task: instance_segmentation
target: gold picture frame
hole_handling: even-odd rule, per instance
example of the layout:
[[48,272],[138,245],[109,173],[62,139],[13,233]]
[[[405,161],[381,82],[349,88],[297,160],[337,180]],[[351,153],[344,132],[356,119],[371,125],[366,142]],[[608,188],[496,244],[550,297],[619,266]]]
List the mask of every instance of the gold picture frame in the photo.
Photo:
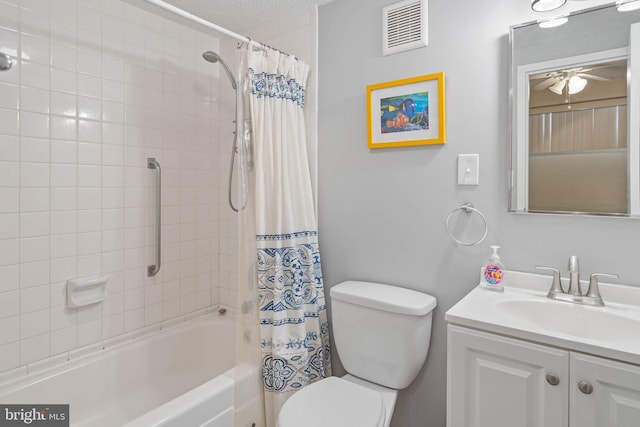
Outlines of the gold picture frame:
[[445,117],[445,95],[444,72],[431,74],[377,84],[367,85],[368,139],[368,148],[380,148],[444,144],[446,132]]

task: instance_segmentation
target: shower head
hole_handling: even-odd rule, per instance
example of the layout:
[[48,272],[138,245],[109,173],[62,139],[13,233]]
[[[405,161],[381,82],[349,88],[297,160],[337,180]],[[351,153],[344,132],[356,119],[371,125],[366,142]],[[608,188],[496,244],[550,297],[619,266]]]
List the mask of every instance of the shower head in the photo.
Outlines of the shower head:
[[205,60],[209,62],[214,63],[218,62],[221,58],[220,57],[216,52],[211,51],[207,51],[202,54],[202,55]]
[[211,51],[205,51],[202,55],[205,60],[209,62],[214,63],[219,62],[222,66],[228,77],[231,82],[233,89],[237,89],[236,81],[228,67],[219,54],[215,52]]

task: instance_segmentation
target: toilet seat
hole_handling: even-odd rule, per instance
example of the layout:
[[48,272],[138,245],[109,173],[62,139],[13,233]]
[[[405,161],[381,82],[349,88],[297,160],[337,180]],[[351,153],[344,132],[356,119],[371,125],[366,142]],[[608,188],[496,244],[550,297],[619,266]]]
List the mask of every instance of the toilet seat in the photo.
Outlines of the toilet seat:
[[278,427],[298,427],[302,425],[306,427],[354,427],[382,427],[385,417],[385,411],[381,395],[370,389],[338,377],[329,377],[308,386],[291,396],[283,406],[278,417]]

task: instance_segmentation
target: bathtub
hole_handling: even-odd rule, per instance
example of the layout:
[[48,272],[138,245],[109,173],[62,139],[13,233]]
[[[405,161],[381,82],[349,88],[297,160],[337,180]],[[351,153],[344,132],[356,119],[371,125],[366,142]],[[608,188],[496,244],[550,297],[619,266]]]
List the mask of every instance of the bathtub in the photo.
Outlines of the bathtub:
[[114,427],[187,426],[233,427],[233,416],[235,345],[235,323],[231,315],[220,316],[216,313],[202,316],[104,349],[95,353],[72,359],[60,366],[31,375],[0,387],[0,404],[69,404],[70,426]]

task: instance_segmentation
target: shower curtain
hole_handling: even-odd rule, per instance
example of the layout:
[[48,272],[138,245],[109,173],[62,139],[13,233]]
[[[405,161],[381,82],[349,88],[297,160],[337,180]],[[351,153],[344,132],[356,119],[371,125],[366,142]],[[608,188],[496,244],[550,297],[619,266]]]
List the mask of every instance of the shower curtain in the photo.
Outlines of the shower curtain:
[[[243,167],[240,190],[247,194],[246,208],[241,211],[241,232],[239,303],[240,314],[239,327],[239,356],[245,369],[241,370],[246,389],[242,394],[245,402],[249,401],[251,387],[260,388],[259,398],[247,406],[255,421],[260,418],[259,411],[263,411],[265,426],[274,426],[281,406],[294,392],[313,382],[331,375],[329,334],[317,232],[317,226],[307,152],[307,142],[304,115],[305,88],[309,71],[308,65],[299,59],[270,48],[248,45],[241,70],[245,99],[244,109],[251,119],[243,121],[239,159]],[[236,425],[251,427],[252,420],[236,413]]]

